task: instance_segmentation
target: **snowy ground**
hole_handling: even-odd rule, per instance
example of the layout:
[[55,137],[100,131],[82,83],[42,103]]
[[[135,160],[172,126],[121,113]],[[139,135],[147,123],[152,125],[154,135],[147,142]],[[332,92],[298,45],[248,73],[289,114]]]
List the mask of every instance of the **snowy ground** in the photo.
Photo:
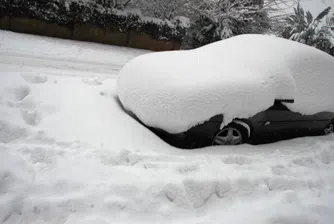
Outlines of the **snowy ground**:
[[0,223],[92,223],[97,224],[120,223],[252,223],[289,224],[334,223],[334,135],[322,137],[303,138],[260,146],[215,147],[186,151],[170,147],[133,119],[122,111],[115,97],[117,72],[124,63],[135,56],[147,52],[130,49],[26,35],[0,31]]

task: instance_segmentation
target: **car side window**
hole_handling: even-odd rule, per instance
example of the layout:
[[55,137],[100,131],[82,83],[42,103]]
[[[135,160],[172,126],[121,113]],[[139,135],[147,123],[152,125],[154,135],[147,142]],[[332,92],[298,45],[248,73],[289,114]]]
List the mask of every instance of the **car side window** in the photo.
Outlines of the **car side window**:
[[274,105],[267,110],[283,111],[285,111],[289,109],[283,104],[281,102],[275,101]]

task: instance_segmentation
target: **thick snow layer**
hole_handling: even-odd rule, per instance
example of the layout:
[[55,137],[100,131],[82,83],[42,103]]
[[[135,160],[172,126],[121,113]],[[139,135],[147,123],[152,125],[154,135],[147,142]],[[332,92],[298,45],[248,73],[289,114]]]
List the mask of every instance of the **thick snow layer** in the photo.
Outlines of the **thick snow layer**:
[[193,50],[145,54],[134,59],[124,66],[120,72],[118,87],[118,94],[121,101],[127,110],[131,111],[148,126],[161,128],[171,133],[181,132],[218,114],[224,114],[224,124],[228,123],[234,118],[247,118],[273,105],[275,99],[294,99],[295,103],[288,106],[293,110],[306,114],[311,114],[322,111],[334,111],[334,59],[325,53],[305,45],[276,37],[260,35],[241,35]]
[[[192,151],[175,149],[166,144],[121,109],[116,97],[116,72],[125,57],[131,58],[145,52],[122,48],[106,47],[111,51],[102,53],[110,62],[110,70],[84,71],[97,65],[92,58],[101,58],[101,45],[37,37],[0,31],[0,75],[0,222],[6,224],[20,223],[35,224],[87,224],[128,223],[163,224],[172,223],[217,224],[222,222],[240,224],[256,223],[275,224],[309,224],[313,223],[332,224],[334,219],[334,135],[312,138],[303,138],[260,146],[212,147]],[[83,52],[95,51],[94,55],[74,57],[70,49],[78,44]],[[67,46],[68,52],[62,56],[56,54],[57,50]],[[44,50],[39,48],[39,60],[35,53],[42,40],[46,43]],[[69,55],[74,58],[63,65]],[[24,44],[25,53],[19,51]],[[12,44],[9,50],[7,43]]]

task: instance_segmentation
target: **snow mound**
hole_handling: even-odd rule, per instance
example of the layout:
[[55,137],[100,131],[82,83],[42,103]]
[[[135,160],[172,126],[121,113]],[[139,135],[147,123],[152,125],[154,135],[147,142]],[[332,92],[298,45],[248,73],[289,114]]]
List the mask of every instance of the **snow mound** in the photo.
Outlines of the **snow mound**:
[[161,128],[171,133],[177,133],[185,131],[191,127],[203,122],[215,115],[224,114],[224,124],[227,124],[235,118],[248,118],[268,108],[273,104],[275,99],[294,99],[295,103],[287,105],[290,109],[305,114],[311,114],[323,111],[334,111],[334,59],[329,55],[314,48],[295,42],[271,36],[259,35],[242,35],[211,44],[194,50],[152,53],[140,56],[132,60],[122,68],[118,82],[118,95],[125,108],[133,113],[148,126]]

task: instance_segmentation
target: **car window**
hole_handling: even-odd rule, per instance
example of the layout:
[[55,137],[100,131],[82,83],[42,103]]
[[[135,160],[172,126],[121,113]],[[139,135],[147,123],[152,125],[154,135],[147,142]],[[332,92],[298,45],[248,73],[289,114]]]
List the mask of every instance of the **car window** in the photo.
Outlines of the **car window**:
[[275,101],[274,105],[267,110],[271,110],[280,111],[288,110],[288,109],[285,105],[280,102]]

